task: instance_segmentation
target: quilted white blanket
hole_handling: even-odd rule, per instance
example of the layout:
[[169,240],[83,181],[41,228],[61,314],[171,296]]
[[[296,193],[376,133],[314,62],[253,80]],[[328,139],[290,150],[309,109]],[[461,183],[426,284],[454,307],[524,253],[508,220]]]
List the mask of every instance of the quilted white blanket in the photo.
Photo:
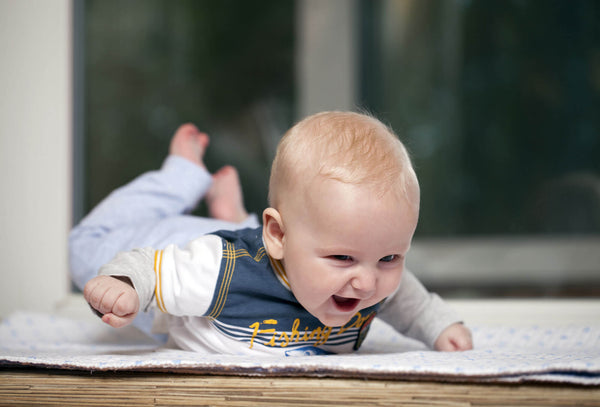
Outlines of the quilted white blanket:
[[161,347],[151,339],[132,328],[116,330],[104,325],[100,321],[71,319],[47,314],[15,313],[3,321],[0,327],[0,367],[32,367],[97,371],[161,371],[206,374],[271,375],[286,376],[290,375],[473,382],[553,382],[595,386],[600,385],[600,322],[551,328],[540,326],[473,326],[475,349],[467,352],[443,353],[428,350],[421,344],[400,336],[380,321],[375,321],[367,339],[358,353],[346,355],[274,358],[200,354]]

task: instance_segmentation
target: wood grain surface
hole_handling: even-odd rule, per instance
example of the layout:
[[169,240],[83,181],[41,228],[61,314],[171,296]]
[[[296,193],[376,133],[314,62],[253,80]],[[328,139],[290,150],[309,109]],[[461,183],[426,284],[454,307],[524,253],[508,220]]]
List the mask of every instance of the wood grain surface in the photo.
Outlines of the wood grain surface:
[[133,373],[85,373],[24,369],[20,370],[0,370],[0,406],[32,405],[89,406],[113,405],[124,406],[256,406],[264,405],[288,406],[320,406],[328,405],[351,406],[507,406],[600,406],[600,387],[541,385],[477,384],[316,378],[259,378],[231,376],[204,376],[183,374]]

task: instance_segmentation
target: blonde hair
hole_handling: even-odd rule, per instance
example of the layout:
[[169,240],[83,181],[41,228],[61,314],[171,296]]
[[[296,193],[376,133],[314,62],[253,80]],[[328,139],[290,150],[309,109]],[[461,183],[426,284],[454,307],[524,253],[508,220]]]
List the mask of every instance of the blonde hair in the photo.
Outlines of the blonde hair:
[[408,154],[404,146],[391,129],[372,116],[351,112],[323,112],[305,118],[286,132],[279,144],[272,166],[269,187],[269,204],[276,209],[281,202],[282,196],[289,192],[298,184],[309,182],[318,176],[353,184],[366,184],[376,187],[380,195],[389,190],[397,192],[411,200],[407,191],[412,185],[418,189],[418,183]]

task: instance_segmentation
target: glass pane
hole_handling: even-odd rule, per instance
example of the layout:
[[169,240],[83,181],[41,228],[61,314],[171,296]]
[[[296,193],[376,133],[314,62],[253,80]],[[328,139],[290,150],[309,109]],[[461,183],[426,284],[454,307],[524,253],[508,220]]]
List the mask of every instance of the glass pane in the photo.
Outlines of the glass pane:
[[583,0],[457,1],[435,0],[363,1],[364,17],[364,80],[362,84],[364,104],[398,130],[411,150],[422,187],[421,217],[416,237],[501,235],[600,234],[600,68],[600,2]]
[[266,204],[269,165],[276,142],[291,121],[293,105],[293,53],[294,5],[293,1],[265,0],[258,2],[231,1],[161,0],[86,0],[84,4],[85,115],[84,126],[86,175],[84,212],[88,211],[111,191],[143,172],[158,168],[166,156],[170,139],[178,125],[191,121],[211,136],[211,144],[205,162],[212,172],[226,164],[232,164],[239,170],[248,210],[260,213]]

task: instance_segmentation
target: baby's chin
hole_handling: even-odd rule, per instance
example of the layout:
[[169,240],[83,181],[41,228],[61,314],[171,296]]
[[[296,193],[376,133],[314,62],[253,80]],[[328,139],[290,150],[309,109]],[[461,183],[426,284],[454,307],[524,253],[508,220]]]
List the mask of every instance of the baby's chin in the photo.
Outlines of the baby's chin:
[[324,325],[330,327],[342,327],[348,324],[352,320],[353,316],[351,316],[346,318],[334,317],[328,317],[318,318],[319,321]]
[[320,316],[316,316],[323,325],[331,327],[339,327],[344,326],[351,322],[356,313],[360,311],[359,307],[360,301],[358,300],[352,300],[352,301],[336,299],[335,296],[331,298],[331,305],[335,311],[331,314]]

